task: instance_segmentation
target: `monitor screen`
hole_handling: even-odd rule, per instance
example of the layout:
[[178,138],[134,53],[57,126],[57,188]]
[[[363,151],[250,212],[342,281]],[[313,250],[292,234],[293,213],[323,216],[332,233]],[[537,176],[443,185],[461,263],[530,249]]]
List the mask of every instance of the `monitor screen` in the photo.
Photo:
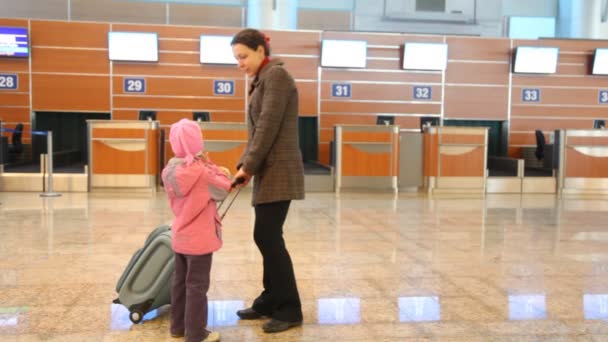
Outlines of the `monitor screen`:
[[113,61],[130,61],[153,62],[158,62],[158,36],[156,33],[138,32],[109,32],[108,39],[109,59]]
[[322,40],[321,59],[321,67],[328,67],[359,68],[366,68],[367,50],[367,41],[347,40]]
[[604,129],[605,127],[605,120],[596,119],[593,124],[593,128],[598,129]]
[[220,36],[200,35],[200,63],[217,64],[229,64],[236,65],[237,61],[234,57],[231,44],[232,36]]
[[395,117],[391,115],[378,115],[376,119],[376,124],[379,125],[393,125],[395,120]]
[[17,57],[29,57],[29,53],[30,49],[29,47],[28,32],[27,28],[13,27],[0,27],[0,56]]
[[440,122],[440,118],[438,117],[420,117],[420,131],[423,132],[424,132],[424,128],[428,126],[439,126]]
[[446,70],[448,48],[447,44],[439,43],[405,43],[404,48],[402,69],[420,70],[441,71]]
[[141,120],[150,120],[155,121],[157,116],[157,115],[156,111],[146,110],[143,110],[139,111],[138,119]]
[[196,121],[202,121],[206,122],[210,121],[210,112],[204,111],[202,112],[193,112],[193,120]]
[[556,73],[558,61],[559,48],[555,47],[533,47],[521,46],[516,48],[514,67],[513,73],[530,73],[549,74]]
[[595,75],[608,75],[608,48],[597,48],[595,51],[593,63],[592,74]]

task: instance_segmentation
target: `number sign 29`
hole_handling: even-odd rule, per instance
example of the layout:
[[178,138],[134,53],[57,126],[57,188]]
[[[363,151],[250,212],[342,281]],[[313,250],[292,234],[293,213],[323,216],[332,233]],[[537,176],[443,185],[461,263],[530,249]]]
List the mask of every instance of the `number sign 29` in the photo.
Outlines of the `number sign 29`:
[[522,90],[522,102],[540,102],[541,93],[539,88],[525,88],[523,89]]
[[15,74],[0,74],[0,90],[16,90],[18,87],[18,76]]
[[431,100],[432,98],[432,88],[429,86],[414,86],[413,89],[413,98],[417,100]]
[[234,95],[235,91],[235,82],[230,80],[214,80],[214,95]]
[[124,80],[123,91],[126,93],[145,93],[146,89],[146,83],[144,78],[125,78]]
[[345,83],[332,83],[331,88],[331,95],[332,97],[336,97],[351,98],[352,96],[351,88],[351,84]]

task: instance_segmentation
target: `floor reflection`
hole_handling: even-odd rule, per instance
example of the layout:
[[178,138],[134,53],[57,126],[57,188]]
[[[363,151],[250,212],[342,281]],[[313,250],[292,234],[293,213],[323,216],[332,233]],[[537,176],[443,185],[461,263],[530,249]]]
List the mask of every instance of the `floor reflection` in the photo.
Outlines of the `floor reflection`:
[[441,320],[440,314],[441,310],[438,296],[418,296],[414,297],[401,297],[398,299],[399,313],[399,322],[414,322],[437,321]]
[[533,294],[529,295],[509,295],[509,320],[529,320],[546,319],[546,308],[545,295],[539,294]]
[[322,298],[318,300],[318,320],[320,324],[354,324],[360,322],[360,298]]
[[592,320],[596,320],[600,319],[604,320],[608,319],[608,294],[585,294],[583,298],[584,314],[585,319]]
[[214,300],[208,302],[208,326],[213,326],[217,327],[226,326],[234,326],[238,325],[239,319],[235,312],[245,308],[245,302],[241,300]]
[[19,316],[20,316],[19,312],[8,313],[0,312],[0,327],[6,327],[17,326],[19,322]]
[[[110,307],[111,316],[110,323],[110,330],[114,331],[129,330],[133,324],[129,317],[129,310],[124,306],[120,304],[116,304],[112,303]],[[161,313],[161,308],[150,311],[145,314],[143,318],[142,322],[158,318]]]
[[[304,314],[304,326],[270,337],[260,328],[264,321],[241,322],[235,314],[259,293],[259,284],[263,283],[262,259],[251,236],[255,220],[250,194],[238,197],[226,218],[224,246],[214,258],[211,279],[208,325],[227,341],[399,341],[414,340],[469,341],[575,340],[608,341],[608,261],[607,242],[608,199],[565,200],[551,196],[484,196],[453,194],[399,194],[398,200],[384,194],[363,193],[324,194],[310,193],[306,201],[293,201],[287,222],[285,236],[295,268]],[[143,324],[132,324],[127,307],[109,304],[116,297],[115,285],[136,249],[140,248],[153,228],[173,218],[164,193],[122,194],[95,193],[77,197],[67,193],[53,202],[41,201],[38,194],[12,194],[0,192],[0,229],[4,233],[0,241],[0,341],[169,341],[170,306],[164,306],[145,315]]]

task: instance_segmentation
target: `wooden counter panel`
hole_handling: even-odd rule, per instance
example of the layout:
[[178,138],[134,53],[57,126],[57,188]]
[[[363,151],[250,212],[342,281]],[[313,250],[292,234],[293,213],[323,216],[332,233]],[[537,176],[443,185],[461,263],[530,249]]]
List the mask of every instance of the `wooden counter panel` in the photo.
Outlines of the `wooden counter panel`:
[[566,167],[565,176],[568,177],[597,178],[608,178],[608,157],[598,157],[586,155],[572,148],[566,148]]
[[442,133],[440,136],[440,141],[442,145],[451,144],[467,144],[486,145],[486,136],[481,134],[477,135],[469,135],[457,134]]
[[428,177],[436,177],[438,174],[438,142],[439,136],[436,134],[432,134],[424,133],[423,136],[423,176]]
[[203,128],[202,131],[203,137],[205,141],[222,140],[222,141],[243,140],[247,140],[248,138],[246,129],[242,130],[211,130],[207,129],[207,130]]
[[360,150],[349,144],[343,144],[342,149],[342,176],[391,176],[390,163],[390,153],[368,153]]
[[482,147],[478,147],[467,153],[454,155],[440,154],[439,158],[440,169],[441,167],[440,175],[446,177],[483,177],[485,173],[484,167],[485,149]]
[[576,137],[570,136],[572,137],[567,137],[567,144],[570,145],[578,145],[599,146],[608,146],[608,137],[579,137],[581,136]]
[[144,146],[145,142],[141,142],[143,148],[139,151],[122,151],[111,147],[100,141],[92,141],[93,165],[92,172],[95,174],[145,174],[145,153]]
[[342,135],[342,139],[345,144],[353,142],[390,142],[392,133],[388,132],[351,132],[343,130]]
[[146,135],[146,129],[139,129],[117,128],[92,128],[92,134],[94,139],[101,139],[105,138],[116,139],[144,139]]

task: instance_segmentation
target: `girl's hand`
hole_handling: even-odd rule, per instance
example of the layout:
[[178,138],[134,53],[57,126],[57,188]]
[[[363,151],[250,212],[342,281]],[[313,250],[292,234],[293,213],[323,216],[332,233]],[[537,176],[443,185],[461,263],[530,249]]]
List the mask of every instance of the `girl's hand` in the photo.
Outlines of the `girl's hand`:
[[227,168],[222,166],[218,166],[219,170],[226,175],[226,177],[230,178],[231,176],[230,170]]

